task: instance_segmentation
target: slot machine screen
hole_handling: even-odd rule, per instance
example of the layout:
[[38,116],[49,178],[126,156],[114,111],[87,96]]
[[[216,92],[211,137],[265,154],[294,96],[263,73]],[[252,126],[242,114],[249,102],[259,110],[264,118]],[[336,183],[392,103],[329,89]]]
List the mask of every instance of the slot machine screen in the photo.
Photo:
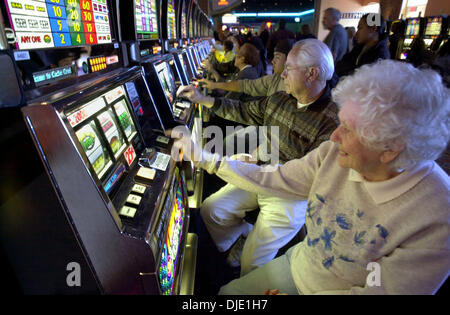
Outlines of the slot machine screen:
[[159,271],[159,278],[161,290],[163,295],[171,295],[174,289],[178,264],[179,266],[180,248],[181,240],[186,211],[186,196],[184,179],[179,173],[178,168],[172,184],[170,193],[167,198],[164,207],[168,214],[168,222],[167,231],[162,240],[161,255]]
[[426,21],[425,36],[439,36],[441,31],[442,25],[442,17],[428,17]]
[[181,53],[183,54],[180,54],[180,59],[183,63],[188,75],[188,79],[191,80],[194,78],[194,74],[190,63],[188,57],[187,52],[186,50]]
[[419,35],[420,27],[420,23],[419,19],[411,19],[407,21],[407,25],[405,33],[406,36],[417,36]]
[[134,0],[135,6],[135,15],[136,31],[136,35],[138,40],[150,40],[159,38],[157,13],[156,0]]
[[30,1],[5,0],[8,15],[11,26],[15,32],[17,40],[16,48],[21,50],[92,45],[112,42],[112,37],[109,19],[109,9],[106,1],[86,0],[76,0]]
[[171,71],[171,72],[174,76],[176,89],[182,84],[182,81],[181,76],[179,70],[178,70],[176,65],[174,59],[169,59],[167,62],[170,67]]
[[176,34],[176,23],[175,4],[175,0],[168,0],[168,4],[167,21],[168,39],[171,40],[176,39],[177,35]]
[[164,90],[164,94],[165,94],[170,104],[173,105],[173,103],[176,97],[176,90],[175,81],[169,65],[165,61],[155,65],[155,68],[162,86]]
[[102,182],[106,192],[110,192],[120,177],[135,160],[139,139],[135,124],[130,113],[129,108],[128,100],[123,86],[120,86],[104,94],[67,112],[66,117],[76,136],[86,156],[93,171],[93,177],[97,177]]
[[187,38],[187,16],[186,1],[183,1],[182,5],[181,16],[181,37],[183,38]]
[[193,66],[195,66],[197,68],[200,66],[195,53],[195,48],[192,47],[189,51],[189,52],[194,63]]

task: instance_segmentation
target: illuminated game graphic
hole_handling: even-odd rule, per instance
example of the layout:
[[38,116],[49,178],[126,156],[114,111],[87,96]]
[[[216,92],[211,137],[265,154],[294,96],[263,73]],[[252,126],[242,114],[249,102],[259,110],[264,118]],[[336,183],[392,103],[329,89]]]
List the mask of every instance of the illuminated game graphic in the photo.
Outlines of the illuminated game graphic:
[[191,38],[195,37],[194,36],[193,30],[194,30],[193,26],[194,20],[192,14],[191,15],[189,21],[189,37]]
[[[119,86],[96,98],[89,102],[78,107],[66,114],[66,117],[71,127],[72,127],[98,178],[102,179],[106,173],[111,167],[114,161],[119,159],[123,154],[129,166],[132,163],[136,155],[133,147],[130,142],[137,136],[137,131],[129,111],[123,86]],[[113,152],[111,156],[109,152]]]
[[159,277],[161,289],[163,295],[172,295],[174,287],[174,282],[178,260],[183,226],[185,215],[185,204],[183,190],[183,179],[176,170],[176,189],[174,192],[174,200],[166,237],[162,250],[159,272]]
[[439,36],[441,31],[442,23],[442,17],[428,17],[426,23],[425,36],[429,36],[433,38]]
[[168,38],[169,40],[174,39],[176,39],[176,26],[175,7],[174,0],[168,0],[168,4],[167,21]]
[[48,0],[44,1],[22,0],[5,0],[10,22],[15,32],[17,40],[16,45],[18,49],[33,49],[87,45],[106,43],[111,43],[112,39],[108,13],[109,9],[105,0]]
[[125,142],[122,136],[119,132],[114,116],[111,109],[107,110],[98,116],[98,119],[102,128],[103,133],[104,133],[115,156],[117,158],[120,154],[125,148]]
[[181,37],[183,38],[187,38],[187,21],[186,14],[187,16],[186,10],[186,6],[184,1],[183,3],[181,15]]
[[407,36],[418,36],[419,34],[420,27],[420,23],[418,19],[411,19],[413,20],[408,20],[408,22],[405,34]]
[[102,144],[100,140],[99,134],[94,122],[92,121],[86,125],[76,132],[77,137],[81,144],[95,172],[99,178],[102,178],[105,172],[111,164],[110,158],[106,148]]
[[135,0],[135,11],[136,31],[137,39],[158,39],[158,28],[156,4],[156,0]]
[[168,68],[167,62],[163,62],[155,66],[160,81],[163,87],[164,91],[165,94],[171,105],[173,103],[176,93],[176,88],[175,84],[174,79],[171,72]]
[[137,134],[136,128],[126,105],[125,100],[122,99],[122,100],[114,105],[115,109],[121,125],[125,133],[126,137],[130,140]]

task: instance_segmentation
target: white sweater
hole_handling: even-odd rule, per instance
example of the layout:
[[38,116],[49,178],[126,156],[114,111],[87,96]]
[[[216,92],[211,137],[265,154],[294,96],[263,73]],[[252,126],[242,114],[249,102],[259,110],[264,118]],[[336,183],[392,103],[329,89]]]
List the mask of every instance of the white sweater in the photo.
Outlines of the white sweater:
[[[306,218],[307,236],[304,241],[295,246],[291,260],[291,272],[300,294],[434,294],[449,274],[450,266],[450,178],[435,162],[424,163],[389,180],[380,182],[367,182],[354,170],[342,168],[337,164],[338,146],[328,140],[303,158],[290,161],[271,172],[264,172],[262,167],[237,161],[224,160],[219,164],[215,160],[203,161],[201,166],[210,172],[214,172],[224,180],[242,189],[258,193],[275,194],[282,197],[309,200]],[[371,262],[378,263],[380,283],[367,282],[365,278],[376,279],[373,269],[366,269]]]

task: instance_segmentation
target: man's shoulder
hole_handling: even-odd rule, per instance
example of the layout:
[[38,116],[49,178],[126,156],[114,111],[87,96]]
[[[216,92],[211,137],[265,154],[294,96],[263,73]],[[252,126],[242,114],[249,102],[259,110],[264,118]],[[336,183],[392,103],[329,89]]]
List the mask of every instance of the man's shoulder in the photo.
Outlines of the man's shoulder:
[[272,103],[275,103],[280,105],[288,103],[297,103],[297,101],[293,96],[289,94],[284,91],[280,91],[276,92],[270,96],[267,97],[268,101]]

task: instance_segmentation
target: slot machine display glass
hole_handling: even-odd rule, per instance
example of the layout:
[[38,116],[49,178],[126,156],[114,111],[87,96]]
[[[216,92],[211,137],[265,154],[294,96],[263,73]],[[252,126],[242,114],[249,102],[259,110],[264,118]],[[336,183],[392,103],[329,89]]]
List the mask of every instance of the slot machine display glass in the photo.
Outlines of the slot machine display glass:
[[167,99],[172,106],[176,97],[176,87],[174,77],[169,65],[168,66],[167,62],[164,61],[157,64],[155,64],[155,68],[158,75],[159,81],[160,81]]
[[441,32],[442,24],[442,17],[429,17],[426,19],[425,32],[425,36],[434,38],[439,36]]
[[135,6],[135,14],[136,32],[136,36],[138,40],[147,40],[158,39],[159,36],[158,31],[158,24],[157,13],[156,0],[134,0]]
[[407,21],[407,25],[405,33],[405,35],[413,38],[419,35],[420,27],[420,21],[417,17],[417,19],[411,19]]
[[166,0],[168,1],[167,8],[168,9],[167,16],[167,35],[169,40],[173,40],[177,38],[176,29],[176,19],[175,4],[175,0]]

